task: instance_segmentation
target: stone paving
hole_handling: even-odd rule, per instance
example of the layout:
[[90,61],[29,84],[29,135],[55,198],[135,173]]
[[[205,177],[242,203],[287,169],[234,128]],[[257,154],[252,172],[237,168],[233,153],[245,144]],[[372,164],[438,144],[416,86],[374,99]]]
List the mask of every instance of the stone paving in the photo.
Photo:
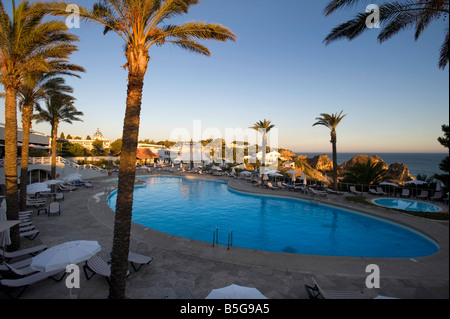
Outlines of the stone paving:
[[[404,223],[426,233],[439,242],[441,249],[434,255],[415,259],[397,258],[358,258],[315,256],[264,252],[237,248],[215,247],[209,244],[160,233],[136,224],[132,224],[132,234],[130,250],[154,257],[152,263],[135,272],[131,269],[131,274],[127,279],[126,296],[132,299],[204,299],[212,289],[234,284],[255,287],[270,299],[308,299],[304,284],[311,284],[313,275],[323,287],[331,289],[365,291],[370,296],[381,295],[400,298],[449,298],[449,287],[448,222],[436,222],[393,212],[382,208],[370,208],[348,203],[343,196],[328,196],[324,199],[313,199],[361,210]],[[45,243],[49,247],[71,240],[96,240],[103,247],[99,255],[108,261],[112,245],[113,211],[106,205],[106,196],[117,186],[117,179],[102,178],[91,181],[95,188],[80,188],[75,191],[65,193],[65,199],[61,203],[61,216],[47,216],[34,210],[31,220],[41,232],[33,242],[23,238],[22,248]],[[26,299],[67,299],[71,298],[94,299],[103,299],[108,297],[108,282],[98,274],[90,280],[85,279],[81,265],[80,288],[69,290],[63,281],[57,283],[51,280],[45,280],[29,286],[21,298]],[[293,192],[256,189],[243,180],[229,180],[229,187],[237,190],[287,196],[301,197],[302,195]],[[366,273],[365,267],[372,263],[379,265],[381,272],[381,288],[368,290],[365,286]],[[209,176],[192,175],[192,177],[213,178]],[[0,298],[7,297],[0,291]]]

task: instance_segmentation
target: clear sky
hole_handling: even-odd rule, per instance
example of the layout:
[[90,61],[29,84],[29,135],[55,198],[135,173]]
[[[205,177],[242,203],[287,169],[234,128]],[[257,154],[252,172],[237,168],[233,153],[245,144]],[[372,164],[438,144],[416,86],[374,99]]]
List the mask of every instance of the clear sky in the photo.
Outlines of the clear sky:
[[[346,115],[338,127],[338,152],[447,152],[437,141],[437,137],[442,136],[441,125],[449,122],[449,71],[438,69],[439,50],[449,21],[440,20],[432,24],[418,41],[414,41],[413,30],[401,33],[381,45],[377,41],[378,29],[372,29],[351,42],[344,40],[325,46],[322,41],[332,28],[363,11],[368,2],[361,1],[361,5],[324,17],[323,10],[329,0],[203,0],[187,14],[169,21],[173,23],[195,20],[220,23],[230,28],[238,37],[237,42],[206,42],[212,53],[211,57],[200,56],[171,45],[150,48],[151,59],[145,80],[142,105],[140,139],[167,140],[175,129],[182,128],[192,132],[194,121],[200,120],[202,129],[216,128],[225,134],[225,128],[246,128],[265,118],[271,120],[278,130],[279,146],[298,152],[330,152],[329,130],[322,126],[311,127],[320,113],[334,113],[343,110]],[[58,132],[85,137],[94,134],[98,127],[105,137],[113,140],[121,137],[125,106],[127,72],[120,67],[125,64],[123,41],[113,32],[103,35],[103,28],[94,24],[81,23],[81,27],[70,31],[80,36],[79,51],[74,54],[72,61],[86,68],[87,72],[79,79],[67,79],[74,88],[77,108],[84,113],[83,122],[76,122],[72,125],[61,124]],[[50,124],[34,124],[34,130],[50,134]],[[73,3],[92,7],[92,0],[77,0]],[[0,113],[0,121],[4,123],[4,112]],[[11,7],[10,1],[3,1],[6,7]]]

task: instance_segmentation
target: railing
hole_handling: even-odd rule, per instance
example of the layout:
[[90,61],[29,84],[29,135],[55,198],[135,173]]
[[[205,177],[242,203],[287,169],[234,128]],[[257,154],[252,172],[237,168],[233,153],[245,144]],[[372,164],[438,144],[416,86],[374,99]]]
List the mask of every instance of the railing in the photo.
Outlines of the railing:
[[232,243],[233,233],[231,229],[228,235],[228,241],[226,244],[224,243],[219,242],[218,237],[218,232],[219,234],[218,228],[216,228],[213,233],[213,247],[220,244],[221,245],[227,245],[227,249],[229,249],[232,247]]
[[[84,170],[89,169],[99,171],[103,173],[108,173],[108,171],[104,169],[98,167],[92,164],[80,165],[66,159],[62,157],[56,157],[56,163],[61,163],[67,166],[73,167],[79,170],[79,169]],[[41,165],[50,165],[51,163],[51,157],[29,157],[28,162],[29,164],[36,165],[40,164]],[[0,167],[4,167],[4,159],[0,159]],[[18,162],[17,163],[19,167],[21,164],[21,158],[18,158]]]

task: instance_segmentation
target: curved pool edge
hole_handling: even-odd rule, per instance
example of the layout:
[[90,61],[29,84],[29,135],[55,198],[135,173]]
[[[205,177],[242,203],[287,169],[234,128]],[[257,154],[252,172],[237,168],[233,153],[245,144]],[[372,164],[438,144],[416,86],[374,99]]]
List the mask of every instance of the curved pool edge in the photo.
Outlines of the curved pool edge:
[[414,212],[419,213],[421,212],[444,213],[444,209],[441,206],[423,201],[419,200],[406,199],[400,199],[402,200],[407,200],[412,202],[416,202],[433,206],[438,208],[438,210],[434,211],[425,211],[409,210],[393,207],[386,206],[378,203],[376,202],[377,200],[390,199],[390,200],[395,199],[399,199],[401,198],[395,198],[383,197],[379,197],[381,198],[377,198],[371,199],[371,203],[373,203],[375,205],[389,209],[395,209],[402,210],[408,212]]
[[[330,203],[330,201],[326,198],[311,197],[310,195],[303,195],[293,192],[278,194],[274,191],[266,192],[263,194],[260,192],[265,190],[260,188],[256,191],[248,188],[242,189],[241,185],[232,182],[232,185],[228,184],[228,186],[231,190],[247,194],[253,194],[259,196],[279,197],[281,198],[294,199],[302,201],[310,202],[312,201],[321,205],[334,207],[348,211],[356,214],[360,214],[402,227],[417,233],[434,243],[440,249],[439,241],[430,233],[423,230],[421,226],[417,227],[415,222],[413,226],[410,222],[404,222],[404,218],[398,215],[403,215],[418,218],[416,219],[431,221],[428,219],[410,215],[396,211],[390,210],[383,206],[378,205],[372,209],[365,206],[350,202],[346,200],[344,201]],[[336,196],[332,199],[335,200],[343,197]]]
[[[177,253],[221,262],[254,267],[266,267],[272,269],[301,272],[307,274],[359,275],[366,278],[365,268],[368,264],[375,263],[382,269],[384,277],[404,277],[408,272],[409,276],[424,277],[448,278],[449,241],[448,236],[448,227],[436,222],[400,213],[394,214],[390,211],[382,208],[376,210],[353,204],[344,205],[333,202],[333,206],[360,211],[367,214],[394,221],[416,230],[428,236],[436,241],[440,248],[438,252],[428,256],[413,258],[377,258],[343,257],[295,254],[276,252],[263,251],[234,247],[229,250],[225,247],[221,246],[212,247],[212,243],[203,242],[167,234],[143,226],[133,222],[131,231],[132,239],[145,243],[152,247],[156,247]],[[114,221],[114,212],[107,204],[108,195],[116,188],[112,188],[98,197],[92,196],[88,201],[88,211],[106,226],[113,229]],[[239,187],[236,180],[228,180],[233,182],[231,187],[244,192],[246,187]],[[262,193],[250,189],[252,193],[260,195],[264,194],[263,189],[259,189]],[[274,191],[268,190],[265,195],[276,196]],[[189,176],[194,179],[197,176]]]

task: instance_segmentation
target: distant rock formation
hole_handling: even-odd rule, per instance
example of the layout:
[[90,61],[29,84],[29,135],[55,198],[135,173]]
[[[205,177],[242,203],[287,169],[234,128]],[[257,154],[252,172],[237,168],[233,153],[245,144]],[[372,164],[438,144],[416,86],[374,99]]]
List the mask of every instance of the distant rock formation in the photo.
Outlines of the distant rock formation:
[[395,183],[399,184],[406,182],[406,181],[415,180],[415,178],[410,174],[409,170],[405,164],[401,163],[394,163],[389,166],[389,167],[383,179],[386,181]]
[[[367,163],[370,159],[372,163],[379,162],[383,163],[383,168],[387,170],[382,180],[399,184],[415,179],[409,172],[409,170],[405,164],[401,163],[392,163],[389,167],[383,159],[376,155],[369,156],[367,155],[357,155],[338,166],[338,176],[342,177],[347,172],[357,163]],[[332,175],[330,173],[333,169],[333,164],[331,159],[326,155],[318,155],[312,158],[309,158],[305,155],[299,155],[294,158],[295,167],[285,167],[281,169],[282,172],[293,169],[299,173],[295,177],[300,178],[301,173],[305,173],[308,179],[314,179],[320,181],[322,181],[324,177],[324,172],[327,172],[329,177]],[[286,153],[287,157],[290,157],[291,153]]]
[[372,163],[379,162],[383,162],[383,168],[386,169],[383,179],[385,181],[401,184],[407,181],[416,179],[409,173],[409,170],[405,164],[401,163],[393,163],[388,167],[386,163],[379,156],[375,155],[370,156],[366,155],[356,155],[349,160],[340,165],[338,169],[338,175],[343,176],[353,166],[357,163],[367,163],[370,159]]
[[307,159],[307,163],[314,169],[322,171],[332,171],[333,169],[333,164],[331,159],[326,155],[318,155],[310,159]]
[[280,158],[282,158],[287,161],[291,161],[296,156],[295,153],[289,150],[282,149],[284,150],[279,150],[280,156]]
[[357,163],[363,164],[368,162],[370,159],[372,163],[381,162],[383,163],[383,168],[387,170],[388,168],[387,164],[380,157],[376,155],[369,156],[367,155],[357,155],[353,157],[350,160],[343,163],[338,167],[338,176],[342,176],[349,171],[351,167],[352,167]]

